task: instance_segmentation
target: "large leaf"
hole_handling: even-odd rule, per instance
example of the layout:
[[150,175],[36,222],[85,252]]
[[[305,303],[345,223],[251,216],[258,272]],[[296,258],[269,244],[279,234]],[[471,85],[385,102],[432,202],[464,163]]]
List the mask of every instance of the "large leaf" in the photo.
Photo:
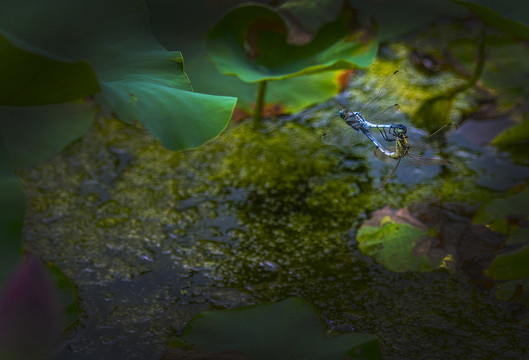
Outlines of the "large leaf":
[[485,224],[489,225],[495,221],[500,219],[519,218],[527,218],[529,211],[529,186],[526,186],[521,189],[517,189],[507,196],[500,198],[496,198],[489,201],[482,205],[474,217],[473,222],[479,224]]
[[496,231],[510,234],[505,244],[511,246],[522,245],[522,246],[503,252],[496,256],[486,271],[486,274],[493,278],[508,280],[529,278],[529,248],[527,236],[529,230],[525,227],[520,227],[515,224],[523,223],[523,219],[527,219],[529,212],[529,186],[524,187],[512,190],[507,196],[493,199],[482,205],[474,217],[473,222],[484,224]]
[[63,147],[84,134],[91,126],[97,111],[97,105],[89,99],[80,101],[52,105],[28,107],[0,107],[0,127],[5,138],[5,144],[12,165],[18,167],[33,165],[61,151]]
[[173,150],[198,147],[208,140],[216,136],[226,127],[235,106],[235,97],[213,96],[162,85],[146,78],[143,82],[137,79],[118,81],[111,83],[104,83],[103,87],[113,108],[120,119],[127,122],[141,121],[150,132],[158,137],[166,148]]
[[379,341],[375,335],[364,333],[343,334],[329,339],[325,339],[325,325],[319,318],[314,308],[301,298],[290,298],[273,304],[266,303],[239,309],[223,311],[209,311],[203,313],[193,320],[186,330],[182,338],[185,343],[196,345],[213,353],[225,350],[237,350],[257,360],[280,359],[323,359],[327,360],[348,358],[353,359],[381,359],[381,354]]
[[412,271],[430,271],[441,266],[445,253],[432,247],[433,243],[428,228],[411,215],[406,208],[395,212],[385,208],[375,212],[370,220],[364,222],[357,234],[358,248],[365,254],[372,257],[389,270],[397,272]]
[[270,7],[252,4],[237,7],[226,14],[207,35],[207,51],[220,73],[234,75],[246,82],[256,82],[268,80],[276,80],[326,71],[355,67],[367,67],[376,56],[377,43],[373,41],[362,42],[359,35],[350,35],[350,24],[353,20],[353,14],[344,10],[336,20],[321,27],[310,43],[302,46],[291,45],[287,42],[288,32],[288,24],[280,14]]
[[[529,279],[520,279],[518,280],[511,280],[504,282],[500,283],[497,288],[496,293],[497,298],[504,301],[512,301],[523,302],[527,306],[529,306]],[[527,324],[527,320],[522,317],[524,324]]]
[[529,9],[526,1],[522,0],[514,1],[494,1],[481,0],[477,1],[451,0],[454,2],[469,9],[486,24],[513,36],[528,40],[529,38]]
[[388,0],[384,1],[370,0],[349,0],[349,4],[354,8],[358,9],[360,22],[367,24],[374,22],[377,31],[376,36],[379,41],[386,41],[393,39],[411,31],[426,25],[441,17],[464,15],[464,12],[456,6],[444,0],[409,0],[404,3],[398,0]]
[[19,261],[21,252],[21,242],[22,230],[25,208],[25,199],[22,185],[18,179],[11,170],[6,150],[4,144],[4,137],[0,128],[0,292],[2,288],[5,280],[11,273]]
[[497,137],[493,139],[492,143],[493,145],[502,146],[512,145],[519,144],[526,144],[529,140],[529,116],[526,116],[522,121],[522,122],[503,131]]
[[[257,95],[257,84],[248,84],[233,76],[227,76],[219,73],[207,56],[205,44],[207,32],[220,18],[225,11],[235,2],[219,2],[215,0],[199,0],[183,4],[175,2],[169,2],[161,0],[153,0],[148,3],[154,35],[169,49],[180,49],[185,56],[186,64],[185,69],[193,85],[195,91],[207,93],[238,97],[237,107],[249,113],[253,111]],[[340,88],[336,80],[338,72],[324,72],[317,74],[300,76],[269,83],[265,104],[265,108],[275,108],[279,112],[293,113],[299,111],[309,105],[321,102],[337,94]],[[321,18],[329,19],[332,14],[323,14],[320,8],[314,8]],[[190,33],[181,31],[181,27],[193,27],[194,31]],[[309,16],[307,8],[300,16]],[[295,5],[288,2],[290,6],[289,10]]]
[[522,246],[522,248],[504,253],[496,256],[486,271],[486,274],[496,279],[512,280],[513,279],[529,279],[529,245]]
[[334,71],[308,75],[304,75],[279,81],[269,82],[268,87],[267,102],[271,104],[281,104],[287,113],[293,113],[299,111],[307,106],[311,104],[316,104],[335,96],[341,89],[341,85],[338,78],[343,71]]
[[[146,6],[142,1],[132,2],[126,0],[110,1],[72,2],[64,0],[55,0],[44,2],[28,0],[23,7],[19,1],[9,0],[0,13],[1,32],[16,46],[42,55],[70,61],[86,60],[94,69],[105,95],[98,98],[99,103],[113,111],[123,120],[129,122],[139,121],[162,141],[163,145],[171,149],[180,149],[201,144],[221,132],[229,121],[236,99],[194,94],[188,79],[183,70],[183,61],[180,52],[169,52],[151,36]],[[175,129],[181,129],[176,137]]]
[[529,243],[529,227],[514,227],[510,229],[509,237],[507,238],[506,243],[508,245],[518,244]]
[[70,63],[52,59],[23,50],[12,45],[4,36],[0,35],[0,84],[0,105],[19,106],[30,106],[51,104],[74,100],[101,91],[96,76],[88,63],[81,61]]
[[[309,41],[323,24],[330,22],[336,19],[343,6],[343,2],[335,0],[291,0],[284,3],[277,9],[283,14],[290,18],[290,27],[289,42],[299,44],[303,43],[306,36],[300,34],[301,31],[308,32],[311,36]],[[293,28],[297,30],[292,31]]]

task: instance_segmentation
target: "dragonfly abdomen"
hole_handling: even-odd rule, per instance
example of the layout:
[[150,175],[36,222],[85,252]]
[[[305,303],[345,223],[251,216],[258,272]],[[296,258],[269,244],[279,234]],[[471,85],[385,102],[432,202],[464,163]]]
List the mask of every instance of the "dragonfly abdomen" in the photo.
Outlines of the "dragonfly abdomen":
[[369,138],[374,145],[385,155],[392,158],[397,158],[397,156],[396,152],[392,152],[383,147],[378,141],[368,130],[364,129],[360,129],[364,134],[365,136]]

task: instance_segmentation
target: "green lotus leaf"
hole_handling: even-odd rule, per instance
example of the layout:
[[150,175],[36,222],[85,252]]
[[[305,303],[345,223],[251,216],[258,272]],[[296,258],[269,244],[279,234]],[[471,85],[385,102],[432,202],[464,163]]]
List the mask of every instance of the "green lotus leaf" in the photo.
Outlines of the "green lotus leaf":
[[522,279],[520,280],[510,280],[499,284],[497,289],[495,293],[497,298],[504,301],[510,301],[514,300],[516,301],[525,303],[526,306],[529,306],[529,279]]
[[325,72],[309,75],[304,75],[279,81],[270,82],[268,86],[267,103],[272,105],[276,104],[280,104],[283,109],[288,113],[295,113],[312,104],[317,104],[334,96],[340,91],[341,85],[338,81],[338,77],[341,71],[334,71],[332,72]]
[[[338,80],[341,71],[334,71],[308,75],[303,75],[269,83],[264,106],[265,114],[274,114],[295,113],[300,111],[310,105],[323,102],[334,96],[340,91],[341,85]],[[257,94],[257,85],[245,83],[236,78],[224,76],[228,80],[232,80],[236,83],[228,90],[238,97],[237,107],[244,110],[248,113],[252,112],[255,106],[255,101]]]
[[13,271],[17,265],[20,259],[22,230],[25,210],[25,199],[22,185],[11,169],[9,160],[3,139],[5,137],[0,129],[0,289],[3,288],[4,281]]
[[351,35],[349,25],[353,18],[352,12],[342,11],[336,20],[321,27],[310,43],[302,46],[292,45],[287,42],[288,32],[288,24],[280,14],[268,6],[251,4],[237,7],[226,14],[209,32],[207,38],[207,52],[221,74],[238,76],[241,80],[249,83],[271,80],[276,80],[325,71],[368,66],[375,58],[378,45],[375,41],[362,42],[359,34]]
[[375,335],[364,333],[352,333],[344,334],[330,338],[325,337],[325,324],[321,321],[313,307],[302,299],[293,297],[276,303],[265,303],[238,309],[221,311],[208,311],[201,314],[192,321],[180,339],[186,344],[197,346],[211,353],[215,353],[225,350],[233,350],[244,353],[253,359],[275,359],[279,360],[302,359],[320,359],[324,360],[341,359],[381,359],[381,353],[379,341]]
[[375,227],[364,227],[360,229],[357,236],[357,240],[359,248],[364,254],[371,256],[379,263],[383,265],[389,270],[397,272],[412,271],[430,271],[440,266],[443,259],[430,259],[426,254],[418,255],[414,254],[414,249],[428,232],[420,230],[408,224],[404,224],[390,223],[379,228]]
[[74,100],[89,95],[97,93],[101,91],[98,81],[90,65],[86,61],[68,62],[60,61],[32,53],[18,48],[10,43],[5,37],[0,34],[0,79],[0,105],[17,106],[33,106],[59,103]]
[[[509,234],[506,244],[511,245],[519,244],[524,246],[500,254],[496,256],[486,271],[487,275],[493,278],[507,280],[529,278],[529,245],[527,245],[527,228],[509,225],[511,219],[522,219],[526,218],[529,211],[529,187],[524,187],[515,189],[505,197],[493,199],[482,205],[474,217],[473,222],[480,224],[486,224],[493,228]],[[495,225],[499,223],[505,223],[505,228]]]
[[431,271],[442,266],[446,253],[434,246],[435,242],[429,229],[415,218],[405,209],[394,212],[388,208],[384,208],[373,213],[372,218],[364,222],[358,231],[356,240],[360,251],[374,259],[388,269],[395,272],[414,271]]
[[289,0],[277,8],[282,13],[293,17],[298,25],[304,30],[314,34],[324,24],[335,20],[343,6],[343,2],[335,0]]
[[401,1],[397,0],[387,0],[382,2],[374,0],[349,0],[349,4],[359,12],[359,18],[361,22],[367,24],[375,22],[377,31],[376,36],[379,41],[385,41],[393,39],[413,30],[424,26],[443,16],[459,16],[464,15],[464,11],[458,6],[444,0],[408,0],[405,4]]
[[[511,39],[507,36],[489,37],[487,40],[487,55],[483,75],[481,80],[483,84],[501,95],[498,99],[498,105],[502,108],[506,109],[514,106],[518,106],[521,102],[526,102],[529,97],[529,89],[524,80],[529,74],[529,63],[518,60],[529,57],[529,48],[522,42]],[[522,128],[517,129],[522,131]]]
[[474,217],[473,222],[477,224],[487,224],[498,219],[512,217],[510,216],[526,217],[529,212],[529,187],[525,186],[523,189],[519,189],[504,197],[492,199],[481,206]]
[[502,279],[506,280],[519,279],[525,279],[529,278],[529,245],[526,245],[518,249],[501,254],[496,256],[485,272],[489,276],[495,279]]
[[506,241],[506,245],[512,245],[516,244],[529,243],[529,227],[511,227],[509,236]]
[[528,40],[529,38],[529,14],[526,1],[502,1],[504,2],[482,0],[478,1],[451,0],[456,3],[467,8],[484,22],[488,25],[513,36]]
[[492,145],[503,146],[517,144],[527,143],[529,140],[529,117],[526,116],[521,123],[515,125],[505,130],[499,134],[496,138],[492,140]]
[[100,104],[126,122],[140,122],[162,141],[163,145],[172,150],[198,146],[221,132],[229,121],[236,99],[194,93],[188,78],[183,69],[183,61],[179,51],[167,51],[151,34],[147,9],[144,2],[131,2],[126,0],[110,1],[97,0],[85,3],[56,0],[44,2],[30,0],[28,6],[21,7],[18,1],[10,0],[4,3],[0,18],[0,31],[15,46],[44,56],[67,61],[85,61],[92,66],[104,93],[96,98]]
[[[219,15],[226,10],[219,2],[208,0],[201,0],[185,3],[185,11],[180,11],[180,5],[176,3],[167,3],[160,0],[149,2],[149,7],[153,32],[166,48],[179,48],[185,56],[185,71],[192,83],[195,91],[212,94],[238,97],[237,107],[248,114],[253,112],[257,96],[258,84],[250,84],[242,81],[237,77],[220,74],[207,56],[205,44],[207,31],[217,22]],[[330,71],[316,74],[300,76],[269,83],[265,101],[265,109],[277,109],[276,113],[295,113],[310,105],[324,101],[337,94],[340,88],[337,78],[341,71]],[[180,30],[182,26],[192,26],[198,30],[191,33],[184,33]]]
[[36,164],[61,151],[65,146],[86,133],[91,126],[98,110],[96,104],[88,99],[87,100],[50,105],[30,107],[0,107],[0,128],[5,138],[5,145],[13,167],[22,167]]
[[170,150],[175,150],[198,147],[206,141],[215,137],[226,127],[233,111],[236,99],[232,97],[214,96],[185,90],[161,84],[147,78],[143,80],[135,79],[126,79],[102,84],[109,102],[119,118],[124,121],[131,123],[139,120],[153,134],[160,139],[163,145]]

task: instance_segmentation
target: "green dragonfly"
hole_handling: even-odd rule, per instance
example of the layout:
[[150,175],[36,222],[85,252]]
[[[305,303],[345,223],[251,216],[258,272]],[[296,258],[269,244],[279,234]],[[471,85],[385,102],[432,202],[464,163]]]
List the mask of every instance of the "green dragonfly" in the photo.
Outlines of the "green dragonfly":
[[445,143],[447,134],[457,129],[457,124],[450,123],[445,125],[432,134],[424,137],[412,145],[409,141],[407,133],[407,129],[398,129],[395,141],[396,141],[395,152],[383,151],[377,147],[375,150],[375,156],[385,162],[396,160],[398,161],[393,168],[386,176],[378,187],[377,191],[381,190],[394,174],[402,160],[405,159],[413,166],[433,165],[448,165],[452,162],[444,159],[423,157],[422,154],[433,146],[439,146]]

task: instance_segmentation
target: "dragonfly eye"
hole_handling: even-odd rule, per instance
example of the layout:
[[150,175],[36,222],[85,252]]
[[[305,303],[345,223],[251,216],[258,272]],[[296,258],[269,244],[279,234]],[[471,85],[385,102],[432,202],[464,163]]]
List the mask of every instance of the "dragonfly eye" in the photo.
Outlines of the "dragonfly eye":
[[343,109],[339,111],[339,116],[343,119],[345,119],[345,113]]

